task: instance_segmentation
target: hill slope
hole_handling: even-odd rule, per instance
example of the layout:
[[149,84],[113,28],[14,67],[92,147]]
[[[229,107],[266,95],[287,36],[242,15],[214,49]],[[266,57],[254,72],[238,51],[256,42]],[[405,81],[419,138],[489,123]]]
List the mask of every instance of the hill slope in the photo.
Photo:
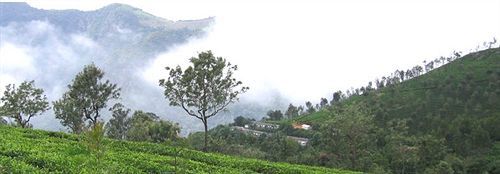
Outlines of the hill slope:
[[[310,135],[312,150],[299,152],[301,156],[313,155],[312,160],[308,161],[314,163],[323,157],[326,162],[318,164],[337,168],[340,167],[370,172],[415,173],[499,173],[500,165],[498,146],[500,146],[500,48],[494,48],[469,54],[419,76],[414,77],[402,82],[393,83],[375,90],[364,90],[341,100],[333,105],[314,113],[278,122],[289,128],[281,130],[288,135],[301,136]],[[306,134],[291,128],[290,124],[295,122],[312,124],[313,130]],[[356,160],[366,160],[368,165],[359,164]]]
[[[177,151],[175,148],[163,145],[151,143],[130,142],[109,140],[107,138],[104,142],[106,151],[104,157],[100,162],[102,167],[99,172],[120,173],[161,173],[177,171],[179,173],[356,173],[354,172],[344,171],[333,169],[300,165],[295,165],[284,163],[273,163],[259,160],[242,158],[183,149],[176,158]],[[91,167],[95,159],[79,141],[79,137],[75,135],[56,132],[51,132],[36,130],[22,129],[4,126],[0,126],[0,173],[77,173],[93,173]]]
[[[413,79],[407,80],[401,83],[386,87],[380,90],[371,92],[366,96],[353,96],[342,102],[345,104],[365,102],[369,109],[379,116],[384,115],[391,118],[383,118],[386,120],[393,118],[421,117],[434,114],[449,115],[453,116],[466,114],[483,115],[500,115],[499,99],[500,91],[500,48],[494,48],[466,55],[462,58],[445,65]],[[311,114],[295,118],[294,121],[318,124],[330,120],[333,115],[327,110],[322,110]],[[441,111],[452,111],[454,112],[438,113]],[[475,108],[479,103],[481,108]]]

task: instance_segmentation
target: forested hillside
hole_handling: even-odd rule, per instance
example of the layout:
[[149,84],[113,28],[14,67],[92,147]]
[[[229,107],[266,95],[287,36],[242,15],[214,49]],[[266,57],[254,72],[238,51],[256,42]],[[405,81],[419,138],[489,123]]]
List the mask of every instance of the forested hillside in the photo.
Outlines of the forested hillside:
[[[462,174],[462,173],[484,174],[500,173],[500,46],[495,38],[464,53],[457,50],[446,56],[430,58],[407,69],[390,70],[386,75],[344,91],[329,88],[352,85],[390,68],[388,65],[401,66],[417,57],[440,54],[456,45],[458,49],[472,42],[469,38],[482,39],[476,33],[490,33],[486,30],[458,32],[459,28],[447,28],[468,19],[467,15],[497,16],[491,9],[469,14],[459,13],[466,10],[450,10],[455,4],[448,4],[427,16],[414,8],[428,9],[428,3],[406,7],[383,4],[374,8],[377,3],[368,5],[352,4],[345,7],[346,10],[334,10],[326,5],[313,3],[316,6],[301,3],[295,9],[280,4],[268,4],[257,15],[251,9],[261,8],[261,3],[233,6],[208,3],[201,8],[172,4],[138,4],[139,6],[160,16],[179,18],[185,16],[216,14],[222,15],[216,23],[215,17],[175,21],[156,16],[127,4],[88,4],[94,10],[76,9],[55,10],[36,7],[23,2],[0,2],[0,173],[396,173]],[[492,29],[493,37],[500,25],[471,24],[475,29]],[[321,99],[320,96],[329,92],[334,93]],[[318,97],[317,101],[302,101]],[[332,5],[344,9],[343,4]],[[401,18],[409,25],[401,25]]]
[[[498,173],[500,168],[498,149],[500,145],[500,66],[500,48],[494,48],[472,53],[462,57],[457,52],[454,57],[438,59],[434,62],[415,67],[407,71],[399,71],[366,86],[346,92],[335,92],[331,102],[322,102],[315,107],[309,101],[305,107],[290,106],[286,112],[276,111],[270,112],[266,122],[280,125],[280,129],[272,132],[275,134],[257,137],[234,131],[222,126],[210,131],[220,146],[215,147],[218,151],[272,160],[353,169],[378,173]],[[305,148],[287,142],[285,135],[305,137],[311,140]],[[293,129],[292,124],[312,124],[312,130]],[[449,63],[443,63],[447,58]],[[253,151],[244,150],[249,148]],[[439,62],[439,67],[435,63]]]

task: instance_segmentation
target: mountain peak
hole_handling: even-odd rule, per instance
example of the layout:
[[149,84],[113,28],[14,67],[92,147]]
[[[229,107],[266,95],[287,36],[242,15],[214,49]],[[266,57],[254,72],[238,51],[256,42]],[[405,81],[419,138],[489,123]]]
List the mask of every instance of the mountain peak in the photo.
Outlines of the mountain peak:
[[130,8],[134,9],[136,8],[129,5],[120,3],[112,3],[108,5],[107,5],[101,8]]
[[141,9],[125,4],[117,3],[114,3],[110,4],[99,9],[97,10],[104,10],[121,11],[142,11]]
[[3,2],[1,3],[0,4],[0,9],[1,9],[3,13],[4,11],[2,10],[11,9],[25,9],[23,10],[29,9],[33,9],[33,7],[31,7],[28,3],[24,2]]

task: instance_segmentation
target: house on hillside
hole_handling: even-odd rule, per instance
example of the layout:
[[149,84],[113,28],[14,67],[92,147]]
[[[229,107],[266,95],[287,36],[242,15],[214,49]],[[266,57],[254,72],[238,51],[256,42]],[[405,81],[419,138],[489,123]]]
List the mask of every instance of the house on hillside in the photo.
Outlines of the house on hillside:
[[280,126],[276,124],[267,123],[261,122],[253,122],[253,123],[245,125],[243,126],[248,129],[251,128],[262,130],[274,130],[279,129]]
[[294,129],[312,130],[310,129],[312,129],[312,126],[307,124],[293,123],[292,125]]
[[310,139],[299,137],[287,136],[287,138],[288,138],[295,141],[300,145],[302,146],[306,146],[309,140]]
[[[244,127],[234,126],[233,126],[230,128],[234,131],[238,131],[242,132],[246,134],[253,135],[253,136],[258,137],[264,134],[269,135],[273,133],[269,133],[256,130],[248,129]],[[300,137],[288,136],[287,137],[287,138],[296,142],[301,146],[306,146],[309,140],[310,139]]]
[[244,128],[245,127],[232,126],[231,129],[234,130],[240,131],[244,133],[253,135],[254,136],[258,137],[263,134],[268,134],[265,132],[260,131]]

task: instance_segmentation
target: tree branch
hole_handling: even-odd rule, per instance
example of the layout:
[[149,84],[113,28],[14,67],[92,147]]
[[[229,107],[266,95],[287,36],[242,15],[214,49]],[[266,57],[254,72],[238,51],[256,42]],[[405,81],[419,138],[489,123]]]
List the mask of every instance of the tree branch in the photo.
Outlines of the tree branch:
[[181,107],[191,116],[193,116],[199,119],[203,120],[202,117],[192,113],[185,107],[184,102],[181,102]]
[[27,124],[30,120],[34,115],[35,114],[31,114],[28,116],[28,120],[27,118],[26,122]]
[[233,102],[230,100],[222,106],[212,113],[206,116],[207,119],[215,115],[219,112],[225,108],[231,103]]

